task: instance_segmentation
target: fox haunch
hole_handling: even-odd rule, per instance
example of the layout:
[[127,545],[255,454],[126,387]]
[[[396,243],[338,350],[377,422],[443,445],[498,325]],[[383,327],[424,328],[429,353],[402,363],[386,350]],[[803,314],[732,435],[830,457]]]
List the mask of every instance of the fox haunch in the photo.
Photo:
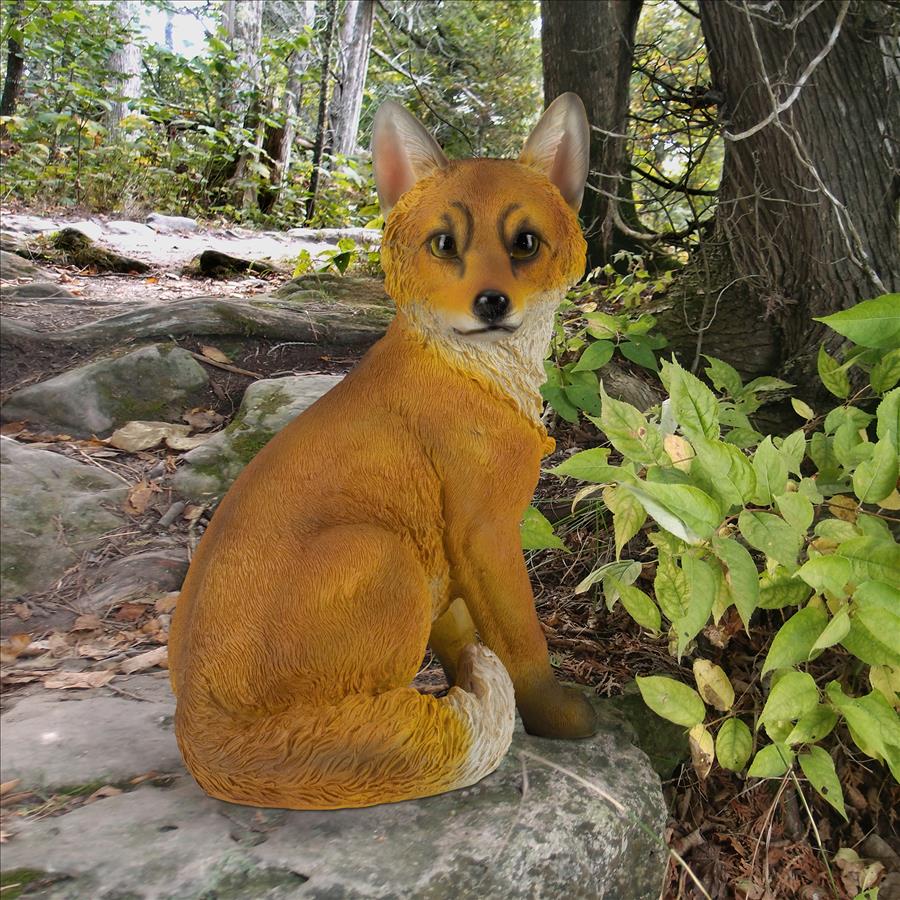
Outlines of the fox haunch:
[[[580,99],[567,93],[549,106],[518,159],[448,161],[433,137],[402,108],[389,102],[378,111],[373,130],[373,156],[379,199],[387,221],[381,253],[387,288],[399,310],[387,332],[345,379],[273,438],[242,473],[219,507],[195,555],[179,599],[170,635],[171,680],[177,694],[176,735],[189,769],[206,792],[231,802],[306,809],[354,807],[425,796],[473,784],[496,768],[510,745],[516,706],[529,733],[553,737],[583,737],[595,729],[591,708],[582,696],[559,685],[553,676],[520,545],[519,522],[537,483],[540,459],[554,446],[540,422],[542,363],[558,302],[584,270],[586,248],[576,219],[587,173],[589,130]],[[442,699],[420,694],[410,686],[429,644],[454,685]]]

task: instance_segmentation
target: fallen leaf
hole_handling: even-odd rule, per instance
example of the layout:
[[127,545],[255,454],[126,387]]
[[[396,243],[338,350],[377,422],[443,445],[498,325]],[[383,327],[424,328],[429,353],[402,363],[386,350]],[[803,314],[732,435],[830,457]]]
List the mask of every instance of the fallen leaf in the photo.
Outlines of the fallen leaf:
[[152,635],[160,631],[162,626],[158,618],[155,617],[150,619],[141,626],[141,632],[148,635]]
[[157,284],[159,280],[156,276],[151,276],[146,278],[145,277],[144,282],[147,284]]
[[66,655],[71,648],[66,636],[58,632],[55,632],[46,639],[46,649],[55,657]]
[[184,510],[182,514],[183,518],[192,524],[196,522],[202,515],[206,508],[204,505],[188,505]]
[[4,423],[0,428],[0,435],[12,437],[16,436],[26,429],[26,423],[23,421],[12,422]]
[[16,778],[2,783],[0,783],[0,797],[4,796],[17,787],[21,783],[21,779]]
[[13,661],[27,649],[31,642],[31,638],[29,634],[25,633],[18,633],[12,635],[9,640],[0,644],[0,662],[8,663]]
[[202,355],[211,360],[222,363],[230,363],[231,361],[227,355],[217,348],[213,346],[201,344],[199,348]]
[[138,421],[130,421],[114,432],[109,439],[110,445],[129,452],[135,452],[155,447],[170,437],[187,436],[190,432],[190,426],[173,423]]
[[146,605],[138,603],[126,602],[121,605],[117,610],[113,618],[120,622],[133,622],[140,618],[146,610]]
[[55,673],[44,678],[43,687],[50,689],[85,689],[102,687],[107,684],[115,677],[116,673],[110,670],[105,671],[83,672],[65,672]]
[[84,803],[86,805],[101,799],[117,796],[123,793],[122,790],[112,785],[104,785],[87,797]]
[[102,623],[99,617],[94,614],[83,614],[77,617],[70,630],[71,632],[82,631],[91,631],[96,630],[102,627]]
[[195,431],[206,431],[219,425],[224,421],[224,417],[212,409],[206,409],[197,407],[192,409],[183,415],[182,419],[192,427]]
[[213,435],[211,434],[200,434],[191,436],[183,436],[179,435],[167,437],[165,441],[167,447],[174,450],[182,451],[186,451],[194,449],[209,440]]
[[162,646],[152,650],[142,653],[123,662],[119,665],[119,669],[122,674],[131,674],[149,669],[158,666],[162,668],[168,668],[168,647]]
[[151,501],[154,494],[158,493],[162,490],[157,484],[143,480],[131,488],[125,504],[125,511],[133,515],[141,515],[145,512]]
[[171,612],[175,609],[179,595],[179,592],[171,592],[158,599],[154,606],[155,611],[160,614],[166,614]]
[[14,833],[0,830],[0,844],[8,843],[9,839],[14,836]]
[[23,621],[27,621],[32,615],[32,609],[25,603],[15,603],[12,608],[16,616]]

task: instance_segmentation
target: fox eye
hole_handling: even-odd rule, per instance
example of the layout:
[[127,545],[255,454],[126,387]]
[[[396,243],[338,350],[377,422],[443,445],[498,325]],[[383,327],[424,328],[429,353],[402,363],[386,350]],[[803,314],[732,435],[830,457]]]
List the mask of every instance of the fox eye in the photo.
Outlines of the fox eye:
[[540,241],[538,237],[533,233],[524,231],[517,234],[513,241],[510,255],[515,259],[526,259],[532,257],[537,253]]
[[439,258],[447,259],[455,258],[458,254],[455,240],[451,234],[443,233],[432,238],[430,242],[430,248],[433,255]]

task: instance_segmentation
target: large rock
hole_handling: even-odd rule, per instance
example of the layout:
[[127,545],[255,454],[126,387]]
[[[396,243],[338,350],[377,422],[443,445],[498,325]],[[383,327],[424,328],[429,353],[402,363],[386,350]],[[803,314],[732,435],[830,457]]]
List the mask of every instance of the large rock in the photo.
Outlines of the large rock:
[[59,303],[63,304],[84,302],[80,298],[63,286],[47,281],[40,280],[15,286],[3,291],[0,295],[6,302],[47,303]]
[[9,438],[0,437],[0,467],[3,489],[0,495],[2,550],[2,566],[0,570],[0,596],[9,598],[23,593],[48,589],[85,552],[99,543],[104,534],[122,525],[126,518],[120,509],[128,487],[113,475],[102,469],[70,459],[60,454],[23,445]]
[[170,233],[187,232],[193,232],[198,230],[199,226],[198,222],[193,218],[178,216],[171,216],[155,212],[147,216],[147,225],[157,232],[166,234]]
[[302,375],[256,381],[246,390],[240,409],[232,422],[227,428],[184,456],[173,481],[174,490],[183,497],[199,500],[221,499],[244,467],[277,432],[341,380],[341,376],[325,375]]
[[4,763],[3,778],[21,777],[25,787],[41,783],[47,788],[116,781],[122,785],[149,770],[181,774],[172,787],[147,784],[56,817],[37,820],[7,818],[5,828],[15,835],[4,847],[5,870],[33,870],[24,876],[43,883],[42,898],[161,897],[197,900],[206,897],[336,898],[470,898],[480,900],[526,898],[657,898],[666,864],[662,835],[666,814],[659,781],[642,752],[631,745],[619,721],[604,721],[594,739],[572,742],[541,740],[516,732],[511,750],[496,772],[471,788],[425,799],[358,810],[311,812],[263,810],[208,799],[178,764],[170,727],[171,704],[148,696],[139,686],[149,675],[130,679],[127,689],[151,701],[140,703],[97,695],[60,705],[55,697],[25,698],[3,720]]
[[38,267],[21,256],[15,253],[9,252],[5,250],[0,250],[0,279],[11,280],[22,278],[27,278],[32,279],[40,276],[41,272]]
[[186,350],[162,344],[142,348],[123,355],[105,358],[13,393],[0,412],[5,420],[24,420],[35,426],[79,436],[105,435],[126,422],[134,420],[159,421],[179,421],[186,410],[202,402],[208,381],[207,373]]

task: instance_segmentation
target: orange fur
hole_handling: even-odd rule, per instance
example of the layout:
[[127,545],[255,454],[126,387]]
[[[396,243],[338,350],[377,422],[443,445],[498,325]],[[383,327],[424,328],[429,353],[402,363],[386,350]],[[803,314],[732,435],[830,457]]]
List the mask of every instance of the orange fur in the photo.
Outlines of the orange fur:
[[[522,554],[517,526],[536,486],[541,455],[552,445],[539,421],[534,370],[541,360],[531,345],[546,339],[546,312],[583,270],[585,248],[575,214],[543,174],[513,161],[468,160],[421,179],[399,199],[387,222],[382,253],[387,287],[399,310],[387,333],[341,383],[280,432],[247,467],[217,510],[195,556],[179,600],[170,635],[170,673],[178,698],[175,730],[188,767],[208,793],[233,802],[313,809],[359,806],[423,796],[471,784],[496,767],[512,739],[513,695],[528,730],[550,736],[584,736],[593,730],[593,716],[583,698],[560,687],[553,677]],[[524,338],[469,341],[454,335],[452,325],[466,317],[473,296],[488,287],[506,292]],[[429,255],[426,236],[459,209],[456,201],[468,207],[473,231],[465,265]],[[429,640],[456,685],[444,699],[421,695],[410,687]],[[497,223],[505,218],[510,231],[526,222],[547,240],[536,259],[513,265]],[[476,630],[489,651],[472,646]]]

